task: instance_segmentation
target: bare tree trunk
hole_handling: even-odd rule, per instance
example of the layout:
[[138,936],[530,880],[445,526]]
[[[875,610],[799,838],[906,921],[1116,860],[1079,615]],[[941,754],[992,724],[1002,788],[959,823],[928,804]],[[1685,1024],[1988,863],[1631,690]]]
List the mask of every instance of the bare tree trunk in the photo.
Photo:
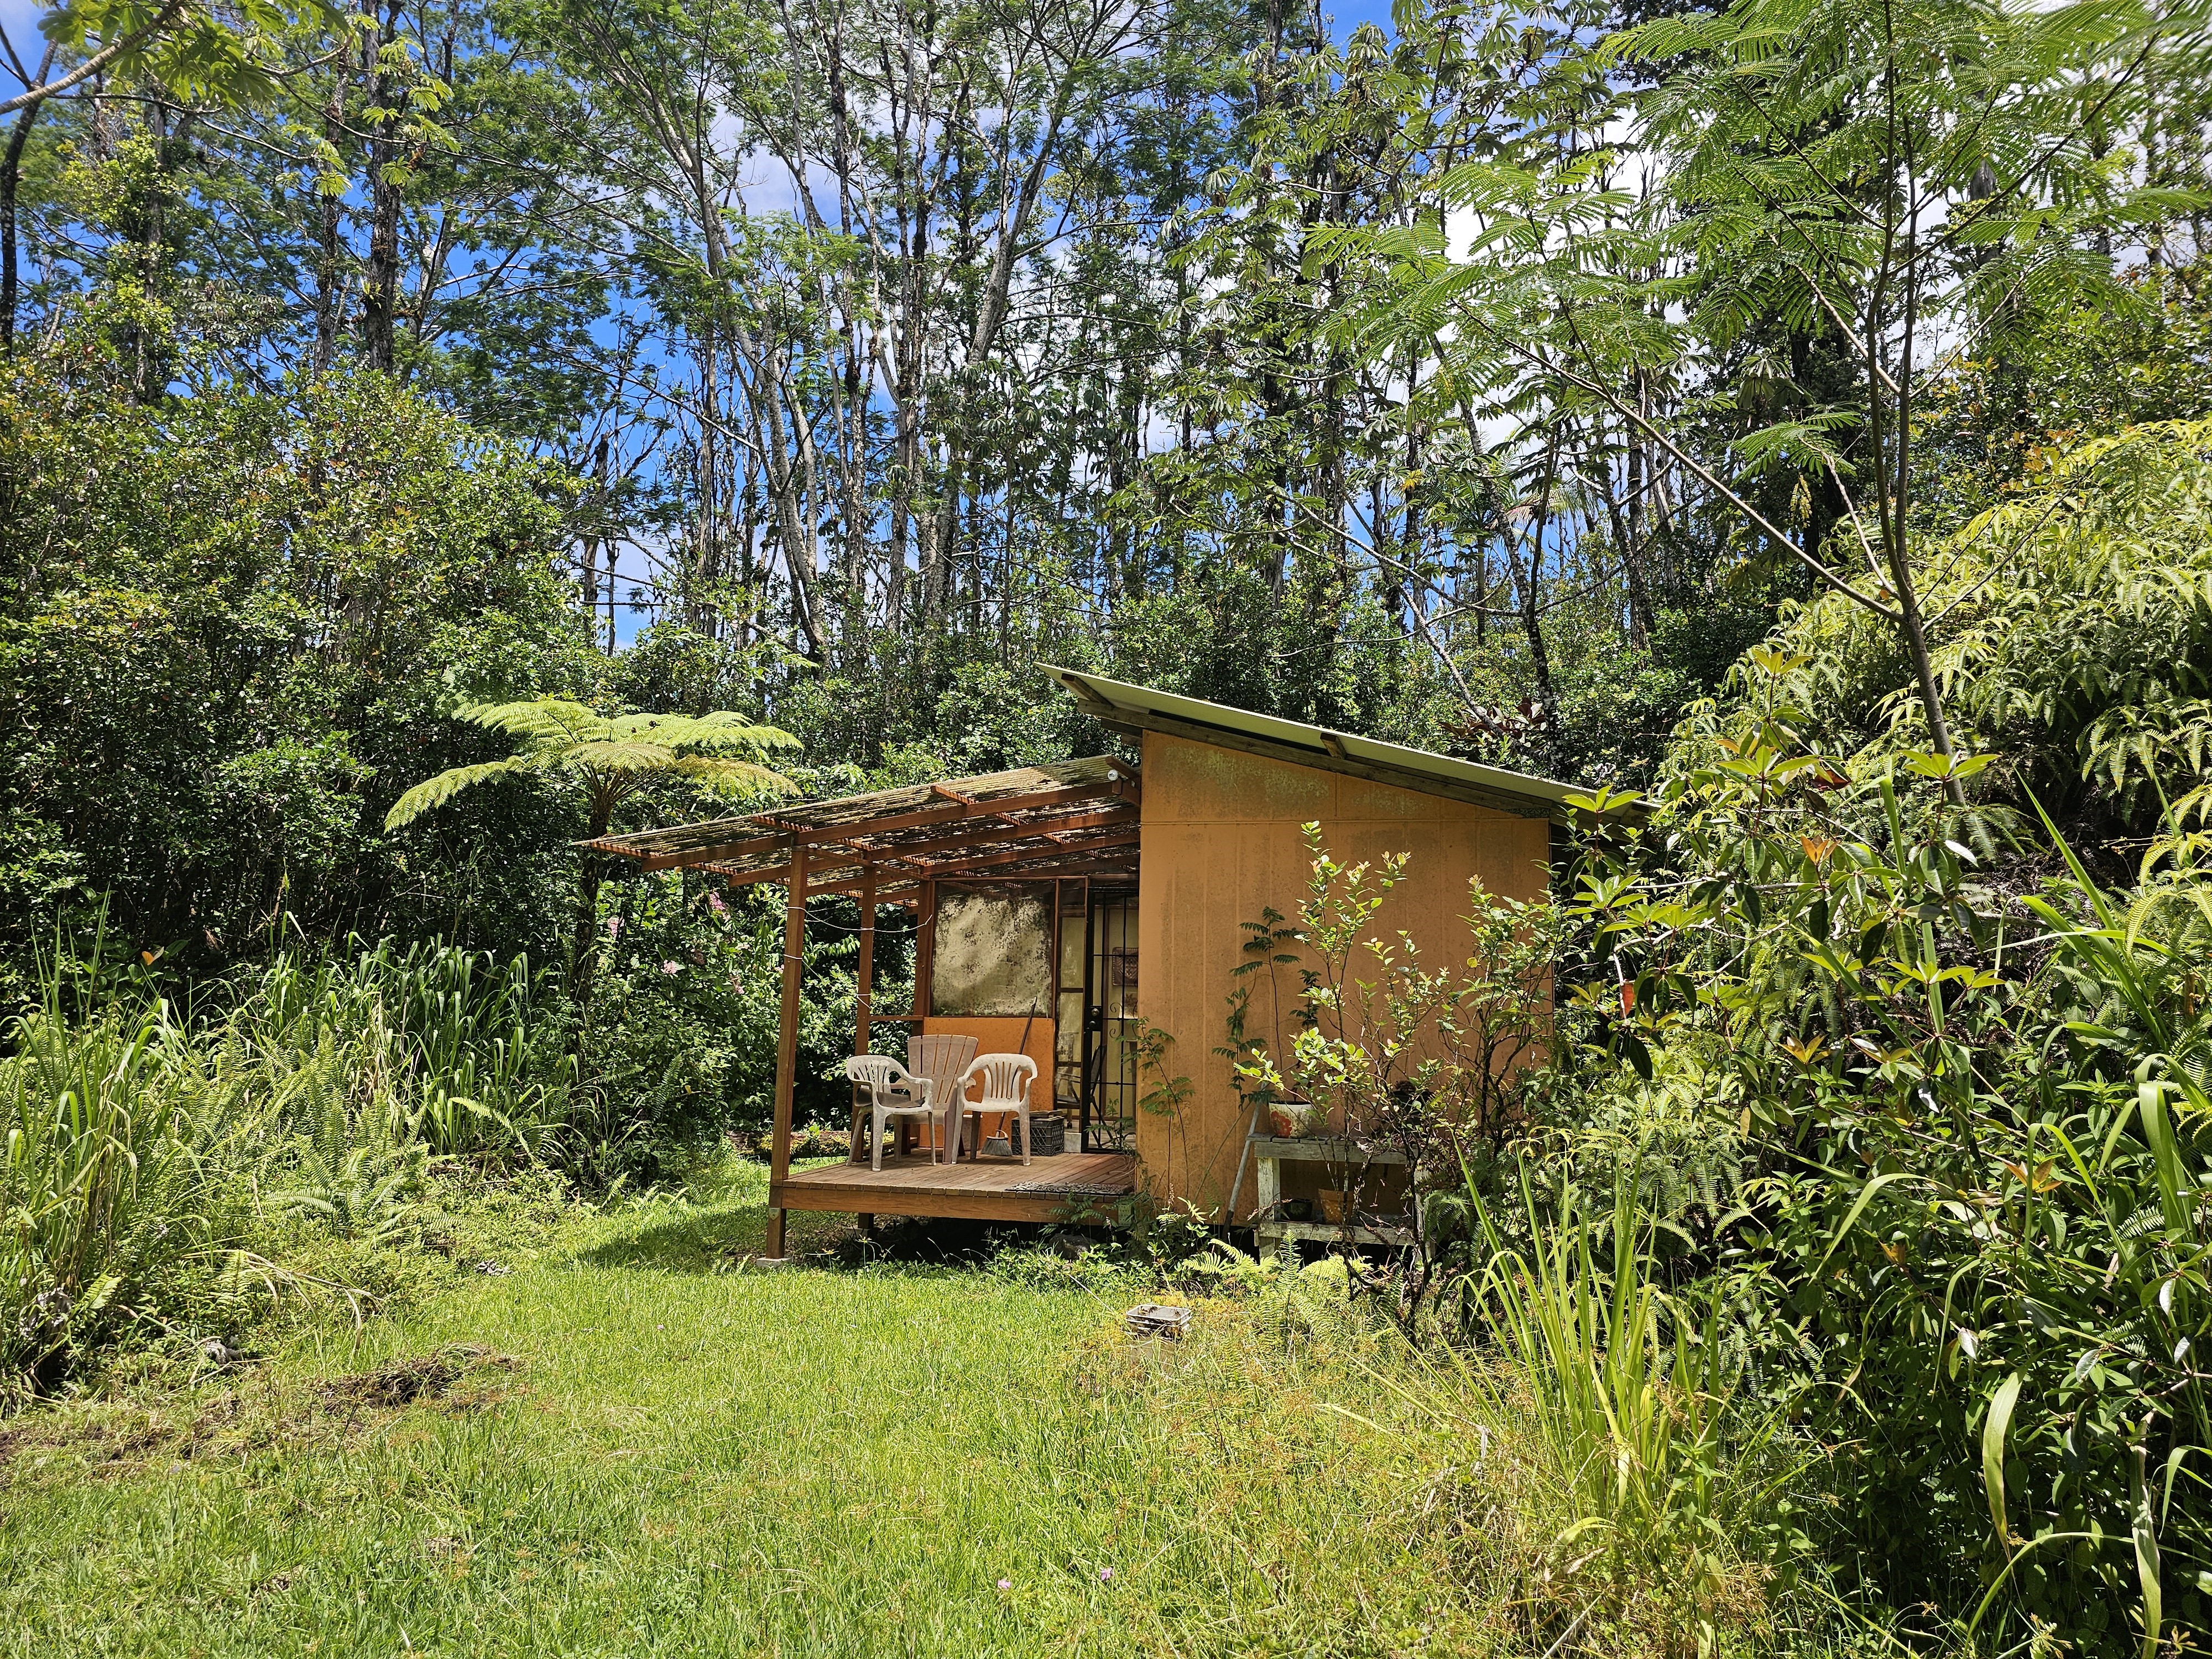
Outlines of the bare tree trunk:
[[1613,483],[1612,457],[1605,444],[1601,428],[1594,422],[1589,442],[1591,454],[1583,473],[1587,484],[1595,489],[1605,509],[1613,550],[1619,560],[1627,601],[1627,642],[1631,651],[1641,653],[1648,649],[1648,602],[1643,576],[1635,494],[1640,480],[1640,452],[1632,442],[1629,448],[1626,474],[1630,500],[1625,507]]
[[[828,661],[820,611],[817,545],[809,509],[806,472],[811,467],[811,442],[805,428],[805,415],[763,343],[748,337],[742,348],[748,371],[748,398],[761,425],[767,489],[793,589],[793,604],[804,652],[817,666]],[[794,463],[793,448],[800,453]]]
[[[317,236],[314,370],[318,375],[327,371],[333,362],[342,325],[343,286],[339,268],[340,202],[337,196],[319,192],[317,202]],[[350,72],[351,35],[349,32],[342,37],[330,93],[324,109],[324,137],[335,149],[343,134],[345,86]]]
[[[33,125],[43,102],[42,99],[25,104],[13,125],[4,157],[0,159],[0,358],[12,355],[18,303],[18,198],[21,161]],[[57,48],[50,43],[41,59],[34,83],[43,84],[51,70]]]
[[[1897,386],[1895,477],[1892,522],[1884,526],[1892,581],[1897,598],[1901,632],[1916,673],[1935,749],[1948,762],[1955,762],[1956,757],[1911,568],[1907,533],[1911,478],[1911,417],[1919,284],[1917,222],[1908,234],[1906,301]],[[1966,805],[1962,785],[1955,776],[1946,776],[1946,793],[1955,806]]]
[[[1531,520],[1533,533],[1524,538],[1515,535],[1509,527],[1504,540],[1507,565],[1516,592],[1536,686],[1536,698],[1548,715],[1554,708],[1551,662],[1541,623],[1540,599],[1540,578],[1557,462],[1556,438],[1547,445],[1542,480]],[[1525,542],[1528,557],[1524,576],[1516,542]]]
[[845,343],[846,361],[841,420],[844,428],[840,461],[841,511],[843,544],[841,581],[843,607],[841,632],[844,655],[856,663],[865,647],[868,601],[868,517],[865,505],[867,447],[867,388],[856,321],[848,321]]
[[[1626,534],[1622,549],[1629,601],[1632,649],[1648,652],[1653,618],[1646,570],[1645,531],[1646,452],[1642,433],[1632,429],[1625,434],[1629,440],[1626,478],[1627,494]],[[1639,410],[1649,416],[1645,377],[1640,368],[1637,374],[1636,394]]]
[[[371,232],[362,286],[363,355],[370,368],[389,374],[396,370],[396,332],[399,301],[401,188],[391,175],[399,159],[399,125],[408,94],[405,87],[391,76],[380,73],[376,78],[374,95],[379,107],[389,112],[379,123],[369,147],[368,184],[371,210]],[[379,40],[387,45],[396,35],[397,10],[384,19]]]
[[[1417,492],[1421,465],[1421,434],[1412,416],[1419,386],[1419,362],[1417,355],[1409,350],[1406,381],[1406,430],[1402,467],[1406,477],[1404,515],[1400,557],[1409,569],[1421,568],[1422,514]],[[1418,611],[1426,612],[1426,595],[1418,586],[1408,587],[1405,572],[1394,574],[1392,616],[1395,622],[1402,619],[1402,604],[1408,601]],[[1378,478],[1377,514],[1381,511]]]
[[[1864,332],[1870,446],[1874,454],[1877,528],[1895,604],[1899,637],[1916,678],[1934,747],[1947,761],[1956,759],[1910,567],[1908,537],[1909,522],[1911,401],[1920,276],[1917,215],[1905,226],[1902,259],[1897,258],[1898,228],[1888,224]],[[1893,283],[1904,286],[1902,326],[1895,374],[1887,374],[1881,361],[1881,343],[1887,337],[1888,303]],[[1946,793],[1955,806],[1966,805],[1963,787],[1956,777],[1946,777]],[[1893,408],[1884,398],[1885,383],[1896,400]],[[1903,160],[1908,179],[1905,195],[1910,196],[1910,158]],[[1893,105],[1893,82],[1886,88]]]

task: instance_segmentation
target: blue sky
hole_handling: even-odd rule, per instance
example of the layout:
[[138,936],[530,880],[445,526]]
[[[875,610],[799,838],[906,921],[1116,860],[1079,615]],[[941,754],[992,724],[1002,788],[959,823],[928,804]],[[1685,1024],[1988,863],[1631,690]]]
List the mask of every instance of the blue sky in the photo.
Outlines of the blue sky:
[[1389,0],[1341,0],[1333,9],[1335,21],[1334,37],[1341,43],[1361,23],[1371,21],[1382,26],[1388,32],[1391,26],[1391,6]]
[[[18,52],[35,64],[35,54],[43,48],[43,39],[38,32],[37,21],[46,8],[32,3],[27,0],[0,0],[0,27],[3,27]],[[3,78],[9,95],[21,89],[13,83],[12,76]]]

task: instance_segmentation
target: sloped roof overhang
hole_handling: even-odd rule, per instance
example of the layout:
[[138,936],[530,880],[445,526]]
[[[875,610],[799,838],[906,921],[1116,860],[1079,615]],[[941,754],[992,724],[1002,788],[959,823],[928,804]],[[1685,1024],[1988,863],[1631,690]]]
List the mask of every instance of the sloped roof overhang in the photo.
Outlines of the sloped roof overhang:
[[1046,675],[1073,693],[1082,708],[1110,729],[1133,732],[1155,732],[1463,801],[1521,816],[1565,822],[1570,817],[1569,799],[1578,793],[1573,786],[1362,737],[1146,688],[1051,665],[1038,665]]

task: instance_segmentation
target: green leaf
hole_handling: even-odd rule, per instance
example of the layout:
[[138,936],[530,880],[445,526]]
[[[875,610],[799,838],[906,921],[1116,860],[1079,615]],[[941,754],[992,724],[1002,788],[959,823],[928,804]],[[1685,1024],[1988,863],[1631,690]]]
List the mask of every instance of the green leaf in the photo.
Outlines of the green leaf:
[[2143,1603],[2142,1659],[2157,1659],[2162,1621],[2162,1601],[2160,1553],[2156,1539],[2150,1494],[2143,1474],[2144,1448],[2139,1445],[2132,1449],[2134,1492],[2130,1523],[2131,1539]]
[[1875,1195],[1887,1184],[1907,1178],[1906,1171],[1891,1171],[1875,1176],[1862,1188],[1846,1217],[1812,1272],[1814,1277],[1818,1278],[1844,1239],[1856,1224]]
[[399,829],[447,802],[464,790],[495,776],[534,769],[526,757],[514,757],[451,769],[412,787],[401,794],[388,812],[383,827],[388,832]]
[[2008,1523],[2003,1465],[2004,1446],[2012,1416],[2022,1384],[2021,1374],[2014,1372],[2001,1383],[1991,1399],[1983,1432],[1982,1457],[1987,1499],[1996,1535],[2001,1547],[2009,1548],[2013,1540]]

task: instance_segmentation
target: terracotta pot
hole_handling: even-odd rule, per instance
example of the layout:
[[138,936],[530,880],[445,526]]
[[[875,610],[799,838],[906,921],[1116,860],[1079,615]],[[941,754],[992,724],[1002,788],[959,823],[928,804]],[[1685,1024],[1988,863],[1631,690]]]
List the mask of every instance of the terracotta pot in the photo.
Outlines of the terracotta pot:
[[1346,1200],[1346,1196],[1342,1191],[1325,1190],[1317,1191],[1315,1200],[1316,1209],[1320,1220],[1329,1224],[1341,1224],[1345,1218]]

